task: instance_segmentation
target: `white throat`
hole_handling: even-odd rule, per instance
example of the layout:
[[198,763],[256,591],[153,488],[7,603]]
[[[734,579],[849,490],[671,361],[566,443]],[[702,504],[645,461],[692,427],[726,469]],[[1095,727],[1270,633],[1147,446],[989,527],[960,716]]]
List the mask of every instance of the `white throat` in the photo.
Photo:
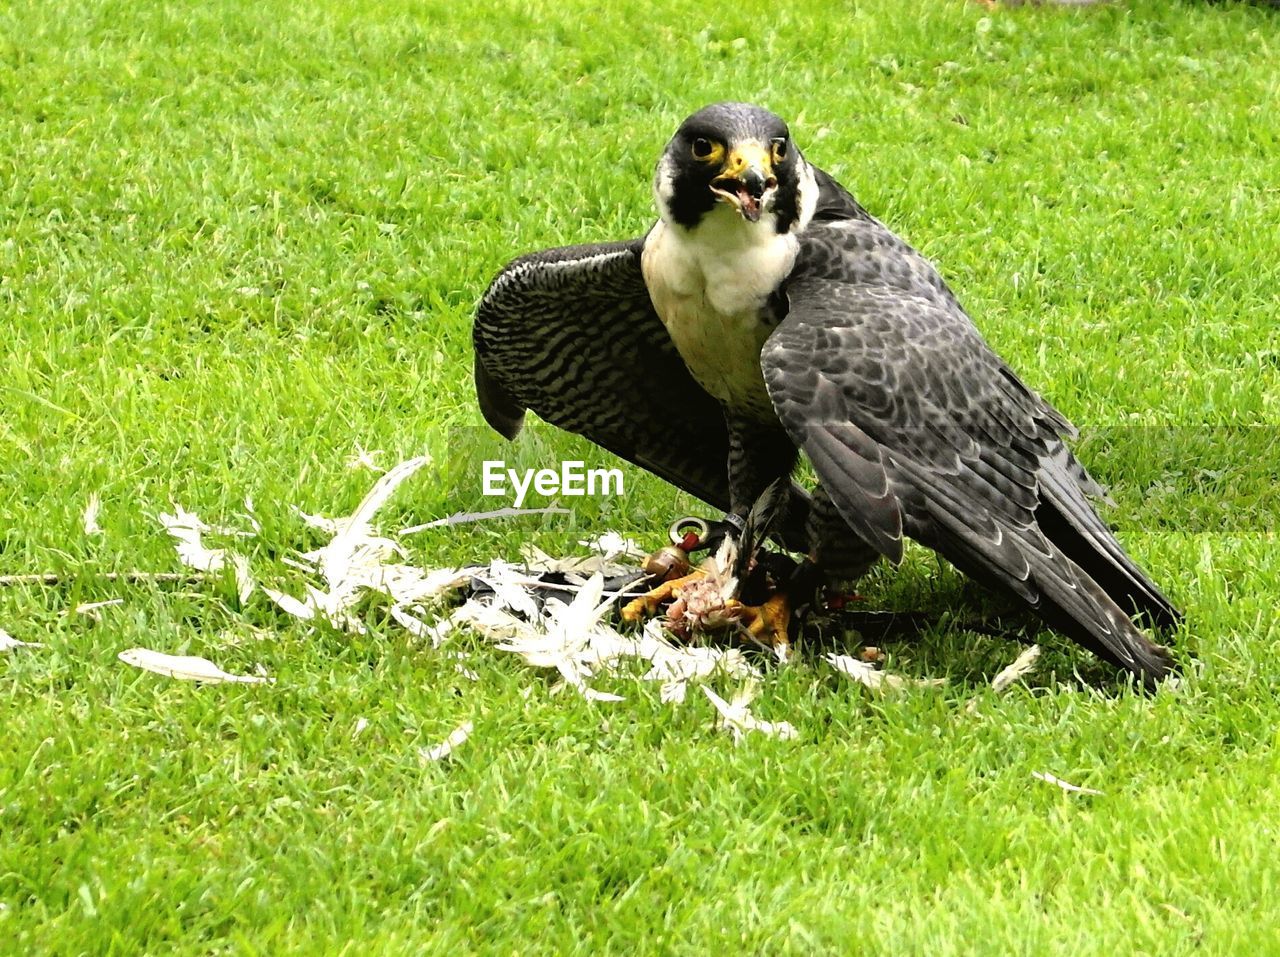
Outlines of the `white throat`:
[[660,219],[647,237],[644,254],[645,276],[652,295],[656,284],[668,286],[675,295],[701,297],[717,312],[735,314],[761,307],[793,269],[799,246],[798,237],[813,216],[817,200],[817,186],[810,166],[800,158],[799,217],[787,233],[778,234],[775,212],[766,206],[757,222],[748,222],[728,202],[719,202],[691,229],[675,222],[668,211],[673,190],[671,173],[664,156],[655,176],[654,191]]
[[646,281],[662,315],[660,300],[662,287],[677,297],[699,299],[715,311],[723,314],[756,313],[791,271],[800,246],[795,234],[777,234],[772,213],[765,212],[756,223],[747,222],[727,204],[719,204],[692,230],[664,219],[655,224],[646,241],[643,260]]
[[642,258],[642,271],[654,307],[693,376],[719,401],[766,416],[772,414],[759,365],[760,348],[775,326],[770,299],[794,267],[799,248],[799,236],[816,208],[816,184],[807,164],[802,167],[801,216],[789,232],[778,234],[774,212],[766,208],[756,223],[746,221],[730,204],[719,203],[692,229],[674,222],[667,212],[670,182],[661,164],[654,182],[661,218],[646,237]]

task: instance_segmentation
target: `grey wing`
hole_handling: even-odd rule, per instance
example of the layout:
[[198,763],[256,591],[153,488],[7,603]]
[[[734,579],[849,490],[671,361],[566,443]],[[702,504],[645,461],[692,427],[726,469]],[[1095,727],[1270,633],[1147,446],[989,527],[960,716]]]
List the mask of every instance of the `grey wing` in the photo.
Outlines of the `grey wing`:
[[[653,308],[640,268],[641,240],[560,248],[522,257],[507,265],[492,282],[477,310],[473,331],[477,396],[485,419],[508,439],[519,431],[526,410],[532,410],[547,422],[580,435],[720,509],[729,509],[728,467],[729,437],[722,408],[690,375]],[[802,529],[805,496],[798,489],[793,492],[795,508],[788,525]]]
[[892,560],[900,559],[904,534],[933,548],[969,575],[1017,595],[1052,625],[1112,661],[1152,680],[1169,669],[1167,654],[1136,629],[1122,605],[1163,626],[1176,624],[1181,615],[1125,553],[1088,501],[1097,488],[1064,444],[1070,423],[1020,381],[990,349],[928,263],[874,220],[813,229],[788,287],[789,313],[761,352],[766,385],[784,428],[804,449],[843,517],[861,536]]

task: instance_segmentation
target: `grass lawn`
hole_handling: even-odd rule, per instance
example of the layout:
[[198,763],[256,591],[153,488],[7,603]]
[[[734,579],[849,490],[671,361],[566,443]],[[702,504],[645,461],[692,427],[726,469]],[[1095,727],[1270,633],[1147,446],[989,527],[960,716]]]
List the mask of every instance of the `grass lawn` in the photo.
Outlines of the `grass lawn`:
[[[0,652],[0,951],[12,954],[562,952],[1046,954],[1278,953],[1280,669],[1275,528],[1280,414],[1280,17],[1261,6],[1137,0],[1082,10],[993,10],[959,0],[795,0],[766,7],[642,1],[603,19],[599,3],[389,0],[372,5],[233,0],[16,0],[0,12],[0,575],[60,572],[63,584],[0,586],[0,629],[44,647]],[[702,694],[674,708],[650,684],[615,678],[623,704],[552,694],[546,677],[473,636],[457,635],[481,681],[460,680],[452,661],[372,614],[364,637],[307,627],[257,594],[241,605],[230,582],[122,584],[100,573],[180,568],[156,517],[177,502],[212,521],[243,525],[248,496],[262,531],[242,544],[263,582],[298,581],[285,559],[319,541],[294,510],[346,515],[374,478],[349,462],[363,448],[385,465],[428,451],[435,464],[405,484],[381,517],[388,530],[493,503],[462,465],[483,439],[471,389],[470,312],[491,275],[517,251],[642,234],[652,220],[650,169],[678,120],[709,101],[757,100],[788,118],[801,149],[937,262],[997,350],[1085,431],[1084,455],[1118,500],[1108,513],[1125,543],[1188,612],[1181,687],[1143,697],[1052,634],[1039,669],[1002,697],[986,684],[1018,648],[953,626],[887,648],[894,672],[949,678],[946,686],[871,696],[810,653],[767,676],[756,713],[796,725],[796,740],[725,736]],[[655,545],[670,518],[705,508],[632,470],[625,498],[572,502],[573,516],[486,522],[406,538],[414,562],[432,566],[515,555],[528,539],[556,554],[609,527]],[[877,571],[863,590],[874,607],[969,611],[985,604],[955,573],[915,550],[899,572]],[[129,668],[115,656],[131,646],[210,657],[232,672],[265,668],[275,685],[192,685]],[[583,446],[543,429],[504,455],[543,465]],[[418,753],[470,719],[476,731],[451,761],[424,764]],[[1037,770],[1104,792],[1077,796],[1031,778]],[[102,534],[86,535],[81,515],[96,492]],[[75,606],[119,597],[96,621]]]

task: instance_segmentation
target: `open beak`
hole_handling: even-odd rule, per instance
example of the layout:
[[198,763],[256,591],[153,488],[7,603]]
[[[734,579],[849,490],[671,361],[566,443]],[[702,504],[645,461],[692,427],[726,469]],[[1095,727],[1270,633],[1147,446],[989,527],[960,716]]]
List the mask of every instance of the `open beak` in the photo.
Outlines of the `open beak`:
[[766,147],[759,143],[745,143],[734,147],[730,152],[720,174],[711,182],[711,189],[721,200],[733,205],[747,222],[757,222],[768,198],[777,186],[777,180],[774,176],[770,154]]

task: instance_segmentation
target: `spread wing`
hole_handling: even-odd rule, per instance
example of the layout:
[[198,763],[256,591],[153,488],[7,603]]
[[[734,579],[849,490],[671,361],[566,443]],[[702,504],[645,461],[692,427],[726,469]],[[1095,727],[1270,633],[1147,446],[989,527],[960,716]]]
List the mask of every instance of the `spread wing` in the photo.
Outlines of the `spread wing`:
[[787,432],[807,452],[825,488],[850,526],[891,560],[900,560],[904,534],[933,548],[969,575],[1017,595],[1055,627],[1108,659],[1152,681],[1171,667],[1166,652],[1136,629],[1127,612],[1140,612],[1158,626],[1175,625],[1181,615],[1123,551],[1088,499],[1101,492],[1063,443],[1074,431],[1060,414],[1024,385],[985,342],[932,267],[912,249],[860,210],[813,226],[805,233],[799,262],[786,289],[790,310],[761,353],[768,394]]
[[504,268],[490,285],[478,308],[473,333],[476,357],[476,386],[481,409],[490,425],[510,439],[518,432],[527,408],[548,422],[582,436],[718,507],[728,508],[728,433],[720,406],[692,379],[653,308],[640,269],[641,240],[561,248],[521,257]]
[[[651,304],[639,264],[643,240],[559,248],[522,257],[507,265],[492,282],[479,305],[473,330],[476,388],[482,412],[491,426],[508,438],[514,438],[528,409],[553,425],[578,434],[722,510],[730,508],[727,469],[729,438],[722,407],[691,377]],[[803,529],[805,494],[794,488],[788,524],[794,530]]]

